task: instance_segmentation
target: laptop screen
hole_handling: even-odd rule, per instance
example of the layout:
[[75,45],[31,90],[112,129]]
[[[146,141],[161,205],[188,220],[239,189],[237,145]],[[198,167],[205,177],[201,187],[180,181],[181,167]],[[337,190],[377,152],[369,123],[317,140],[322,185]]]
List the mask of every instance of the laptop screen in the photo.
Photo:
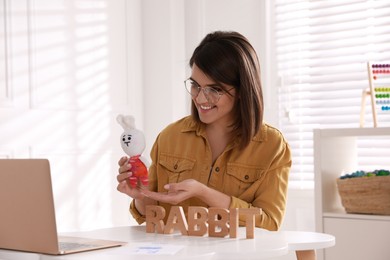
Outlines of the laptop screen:
[[0,203],[1,207],[0,214],[0,248],[28,251],[54,253],[58,252],[58,243],[54,205],[49,162],[47,159],[0,159]]

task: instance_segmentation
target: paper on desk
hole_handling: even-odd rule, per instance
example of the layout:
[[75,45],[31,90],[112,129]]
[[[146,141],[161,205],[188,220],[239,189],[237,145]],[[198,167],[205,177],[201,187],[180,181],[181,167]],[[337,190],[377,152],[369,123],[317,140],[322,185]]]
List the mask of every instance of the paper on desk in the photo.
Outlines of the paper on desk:
[[125,255],[173,255],[180,251],[185,246],[173,245],[164,244],[144,243],[131,243],[133,244],[128,244],[125,246],[118,248],[115,251],[116,254]]

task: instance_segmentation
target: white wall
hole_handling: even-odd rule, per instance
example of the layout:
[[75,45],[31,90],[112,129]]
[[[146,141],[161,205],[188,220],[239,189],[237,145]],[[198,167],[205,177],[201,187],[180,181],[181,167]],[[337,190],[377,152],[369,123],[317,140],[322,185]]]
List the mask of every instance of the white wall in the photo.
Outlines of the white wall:
[[120,126],[115,122],[115,116],[119,113],[133,113],[140,119],[142,118],[141,99],[141,56],[138,48],[141,44],[140,33],[140,6],[138,1],[86,1],[36,0],[32,1],[16,0],[1,0],[0,61],[4,69],[0,71],[0,157],[5,158],[45,157],[50,159],[52,166],[52,175],[59,231],[66,231],[129,224],[128,205],[130,200],[116,191],[117,160],[123,154],[119,145]]
[[163,127],[187,114],[188,100],[187,100],[183,82],[185,78],[185,69],[187,64],[185,54],[185,43],[184,34],[185,30],[184,9],[184,5],[185,1],[174,0],[168,1],[144,0],[142,3],[142,44],[143,49],[142,53],[143,63],[143,82],[142,86],[144,90],[143,100],[144,104],[143,108],[144,128],[147,144],[146,154],[148,155],[151,147],[156,137]]

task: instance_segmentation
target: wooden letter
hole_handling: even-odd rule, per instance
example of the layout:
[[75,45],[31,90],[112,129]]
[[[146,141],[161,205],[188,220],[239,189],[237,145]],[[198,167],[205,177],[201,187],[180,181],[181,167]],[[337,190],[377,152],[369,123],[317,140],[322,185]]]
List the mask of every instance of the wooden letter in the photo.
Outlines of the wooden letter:
[[[209,221],[208,219],[209,225],[209,236],[212,237],[224,237],[228,235],[229,233],[229,229],[227,224],[229,215],[229,210],[221,208],[209,208]],[[216,230],[218,229],[219,231]]]
[[229,236],[232,238],[237,238],[237,237],[239,222],[238,208],[233,208],[231,209],[230,210],[230,216],[229,223],[230,229]]
[[262,214],[262,210],[259,208],[240,208],[239,211],[240,214],[242,214],[246,215],[246,238],[249,239],[253,239],[254,237],[255,219],[255,215],[260,215]]
[[164,233],[164,224],[163,220],[165,216],[165,210],[163,207],[154,205],[147,205],[145,214],[146,220],[146,233],[154,233],[157,228],[157,233],[162,234]]
[[184,212],[182,207],[178,206],[172,206],[168,217],[166,225],[165,224],[164,234],[171,234],[175,228],[181,231],[182,235],[188,235],[187,233],[188,227],[187,222],[185,218]]
[[189,207],[188,212],[188,235],[193,236],[203,236],[207,234],[208,228],[207,219],[208,221],[208,209],[204,207]]

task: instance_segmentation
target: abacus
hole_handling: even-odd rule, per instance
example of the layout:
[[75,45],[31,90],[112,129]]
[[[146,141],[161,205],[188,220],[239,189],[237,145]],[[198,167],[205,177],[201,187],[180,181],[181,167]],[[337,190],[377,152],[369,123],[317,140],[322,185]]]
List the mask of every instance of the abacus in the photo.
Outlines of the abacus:
[[377,110],[379,111],[390,112],[390,63],[376,63],[368,62],[367,64],[369,83],[369,88],[363,90],[362,97],[361,109],[360,118],[360,127],[364,127],[364,117],[366,97],[370,95],[372,111],[374,127],[377,127]]

